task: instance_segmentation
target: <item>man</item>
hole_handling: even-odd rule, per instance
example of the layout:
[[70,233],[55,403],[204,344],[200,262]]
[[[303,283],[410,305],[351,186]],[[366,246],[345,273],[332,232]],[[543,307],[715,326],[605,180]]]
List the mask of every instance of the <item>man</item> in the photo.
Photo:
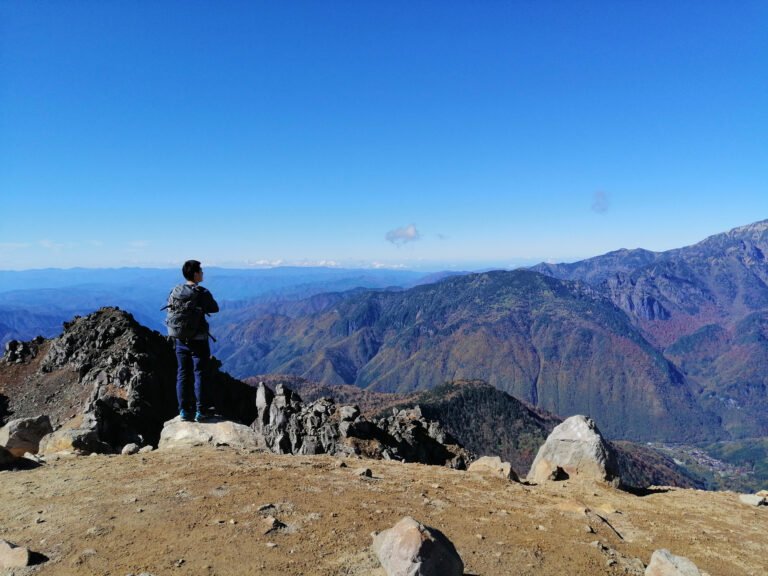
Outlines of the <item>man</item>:
[[[200,285],[204,276],[200,261],[188,260],[183,265],[182,272],[186,282],[173,288],[168,299],[168,316],[166,322],[170,336],[174,337],[177,362],[177,380],[176,387],[180,419],[186,421],[204,422],[213,416],[208,370],[210,358],[209,329],[205,316],[219,311],[219,306],[209,291]],[[192,395],[192,387],[194,392],[194,405]],[[193,405],[195,408],[193,419]]]

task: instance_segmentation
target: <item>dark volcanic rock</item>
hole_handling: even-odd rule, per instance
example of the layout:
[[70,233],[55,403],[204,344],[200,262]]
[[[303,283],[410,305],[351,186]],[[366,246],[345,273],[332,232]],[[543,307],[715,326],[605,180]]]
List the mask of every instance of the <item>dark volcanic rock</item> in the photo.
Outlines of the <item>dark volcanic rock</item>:
[[[31,417],[43,413],[49,415],[55,427],[64,425],[64,431],[46,444],[60,446],[72,443],[77,450],[90,451],[95,447],[104,452],[106,446],[118,452],[126,443],[157,444],[163,423],[177,415],[175,389],[176,361],[172,343],[158,333],[138,324],[130,314],[117,308],[102,308],[96,312],[64,324],[64,333],[51,340],[37,339],[26,346],[35,353],[25,355],[23,364],[18,364],[18,350],[26,348],[14,345],[0,362],[0,401],[5,397],[4,417]],[[250,424],[255,416],[254,389],[219,371],[220,362],[214,361],[210,372],[217,409],[225,417]]]
[[469,455],[437,422],[424,420],[418,408],[409,410],[394,410],[391,416],[380,419],[375,423],[362,416],[358,408],[350,406],[337,407],[333,399],[323,398],[305,404],[296,393],[281,384],[273,391],[261,382],[258,387],[256,398],[257,416],[252,425],[253,429],[263,437],[265,445],[274,452],[285,454],[359,454],[375,458],[382,458],[442,465],[463,469]]

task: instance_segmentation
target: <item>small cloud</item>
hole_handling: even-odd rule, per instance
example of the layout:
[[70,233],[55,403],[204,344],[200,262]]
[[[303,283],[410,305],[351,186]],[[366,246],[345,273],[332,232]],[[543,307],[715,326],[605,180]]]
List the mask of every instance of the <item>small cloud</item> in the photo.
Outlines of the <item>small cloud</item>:
[[602,214],[606,213],[610,209],[610,204],[608,196],[606,192],[602,191],[596,191],[593,195],[593,199],[591,207],[592,210],[597,213]]
[[420,239],[421,235],[413,223],[409,225],[392,230],[388,232],[385,237],[386,240],[398,246],[404,245],[406,243],[416,241]]
[[61,251],[66,245],[60,243],[56,243],[47,239],[43,239],[38,242],[39,245],[44,248],[52,251],[57,252]]
[[449,236],[441,233],[439,233],[436,235],[438,239],[442,241],[450,239],[449,238]]

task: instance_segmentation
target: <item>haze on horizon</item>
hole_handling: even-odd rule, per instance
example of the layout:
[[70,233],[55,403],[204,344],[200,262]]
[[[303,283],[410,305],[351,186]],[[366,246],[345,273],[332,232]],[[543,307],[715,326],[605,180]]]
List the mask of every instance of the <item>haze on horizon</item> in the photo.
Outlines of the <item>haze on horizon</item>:
[[621,248],[672,249],[768,217],[767,115],[768,3],[750,0],[731,5],[713,1],[650,2],[304,2],[179,2],[33,2],[6,0],[0,8],[0,270],[57,267],[175,266],[190,256],[220,267],[315,265],[428,269],[502,267],[585,258]]

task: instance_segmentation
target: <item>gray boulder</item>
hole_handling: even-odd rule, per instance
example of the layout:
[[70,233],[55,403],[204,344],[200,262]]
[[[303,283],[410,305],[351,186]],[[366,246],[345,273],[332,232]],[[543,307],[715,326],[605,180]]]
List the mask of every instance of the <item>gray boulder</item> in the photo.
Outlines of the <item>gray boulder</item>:
[[100,440],[98,433],[94,428],[80,428],[70,429],[64,428],[47,435],[42,438],[39,445],[38,453],[43,454],[51,454],[59,452],[69,452],[81,454],[94,453],[112,453],[113,451],[111,446]]
[[426,527],[410,517],[405,517],[393,527],[374,536],[373,549],[388,576],[462,576],[464,572],[464,564],[454,546],[443,533],[433,528]]
[[169,449],[184,447],[205,445],[220,446],[228,446],[241,449],[258,449],[264,447],[262,440],[252,429],[247,426],[230,421],[224,420],[203,423],[185,422],[176,417],[165,424],[160,436],[159,449]]
[[663,549],[654,551],[651,560],[645,571],[645,576],[702,576],[702,574],[693,562],[684,557],[673,555],[669,550]]
[[585,416],[577,415],[567,419],[554,429],[538,452],[527,478],[531,481],[539,483],[549,480],[559,467],[572,479],[582,479],[611,482],[617,485],[620,481],[616,454],[611,445],[603,438],[593,420]]
[[483,456],[470,464],[468,468],[468,472],[490,475],[519,482],[519,478],[509,462],[502,462],[500,456]]
[[0,568],[8,569],[25,567],[29,565],[31,558],[30,552],[27,548],[18,546],[0,538]]
[[45,436],[53,432],[53,429],[48,415],[42,415],[35,418],[25,418],[12,420],[0,429],[0,444],[18,457],[22,457],[26,452],[37,453],[40,441]]

